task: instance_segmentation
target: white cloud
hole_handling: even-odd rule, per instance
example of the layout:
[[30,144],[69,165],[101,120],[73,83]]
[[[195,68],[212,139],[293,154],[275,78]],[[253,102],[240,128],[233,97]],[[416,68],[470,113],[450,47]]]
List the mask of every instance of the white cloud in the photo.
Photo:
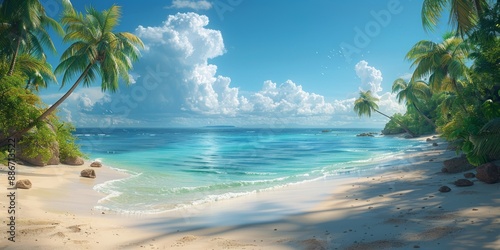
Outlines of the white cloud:
[[[367,126],[367,118],[359,119],[353,111],[354,98],[329,101],[322,95],[306,91],[308,85],[301,85],[288,80],[280,84],[268,80],[264,82],[262,88],[257,92],[241,92],[239,88],[234,87],[229,77],[217,74],[217,65],[208,63],[208,60],[225,54],[225,48],[222,35],[220,31],[207,28],[209,21],[208,17],[194,13],[180,13],[170,16],[160,26],[138,27],[135,32],[143,41],[146,47],[139,62],[134,65],[134,71],[130,73],[135,82],[128,87],[121,86],[116,94],[103,94],[99,87],[78,89],[61,108],[67,118],[77,122],[79,126],[149,125],[154,126],[200,126],[214,124],[228,124],[240,126],[264,126],[268,125],[276,127],[299,126]],[[363,60],[356,65],[355,70],[361,79],[362,87],[372,89],[380,97],[379,108],[393,115],[393,110],[401,110],[401,105],[396,104],[393,94],[381,94],[382,73]],[[375,121],[383,124],[385,117],[375,117]]]
[[187,8],[197,10],[207,10],[212,8],[212,4],[209,2],[205,0],[197,0],[199,1],[193,0],[173,0],[171,6],[170,6],[166,8],[171,8],[180,9]]
[[378,106],[379,104],[380,111],[388,115],[392,115],[396,113],[399,113],[404,114],[406,111],[406,106],[403,104],[398,103],[396,95],[398,94],[394,93],[387,92],[378,97],[379,99]]
[[326,102],[323,96],[317,94],[304,91],[301,85],[297,85],[290,80],[289,80],[279,86],[271,81],[265,81],[262,89],[253,95],[250,99],[253,106],[253,111],[263,114],[276,113],[282,115],[306,116],[313,115],[330,115],[333,113],[334,109],[332,104]]
[[361,80],[361,85],[360,90],[366,91],[371,89],[372,94],[376,96],[383,90],[381,86],[383,79],[381,71],[372,66],[368,66],[368,62],[362,60],[355,65],[355,71],[357,75]]

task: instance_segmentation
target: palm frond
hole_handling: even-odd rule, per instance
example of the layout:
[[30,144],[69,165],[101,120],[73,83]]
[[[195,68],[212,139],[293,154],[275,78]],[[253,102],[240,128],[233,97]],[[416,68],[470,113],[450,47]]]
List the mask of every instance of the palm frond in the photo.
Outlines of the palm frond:
[[472,135],[468,138],[474,145],[474,153],[478,155],[500,156],[500,118],[495,118],[490,121],[483,126],[480,131],[478,135]]
[[429,31],[433,31],[434,30],[437,23],[446,4],[446,1],[438,0],[424,0],[423,3],[421,15],[422,19],[422,23],[425,30]]

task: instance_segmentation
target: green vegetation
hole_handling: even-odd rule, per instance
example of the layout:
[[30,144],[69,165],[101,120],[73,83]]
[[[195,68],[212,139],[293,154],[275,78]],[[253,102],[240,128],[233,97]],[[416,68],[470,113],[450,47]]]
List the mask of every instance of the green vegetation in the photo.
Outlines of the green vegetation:
[[[412,62],[414,72],[410,80],[398,79],[393,83],[393,92],[397,93],[398,101],[406,103],[407,109],[405,115],[397,114],[385,125],[384,134],[400,133],[409,129],[418,135],[436,132],[440,133],[466,155],[470,163],[478,165],[500,157],[500,4],[481,0],[470,0],[466,1],[424,0],[422,14],[424,28],[432,30],[445,7],[450,7],[450,22],[457,30],[453,33],[446,33],[440,43],[429,41],[421,41],[415,44],[406,55],[406,59]],[[355,111],[359,114],[371,114],[355,106]]]
[[379,107],[376,103],[379,99],[373,96],[372,95],[370,90],[369,90],[365,92],[361,91],[360,93],[360,97],[355,101],[354,111],[360,116],[366,115],[370,117],[371,116],[371,112],[374,111],[388,118],[393,122],[397,124],[405,131],[412,136],[415,136],[415,133],[410,130],[405,124],[398,119],[399,118],[389,116],[383,113],[378,110]]
[[[61,121],[55,114],[58,107],[76,88],[82,82],[88,87],[98,76],[102,81],[102,90],[117,91],[119,80],[123,80],[127,85],[130,81],[128,72],[132,67],[132,63],[139,58],[139,47],[143,47],[142,41],[131,33],[123,32],[113,33],[121,15],[120,7],[114,5],[108,10],[100,12],[91,7],[87,8],[85,14],[75,11],[69,0],[63,0],[64,11],[60,22],[47,16],[43,7],[39,0],[4,0],[0,6],[0,88],[0,157],[3,162],[8,138],[17,138],[20,157],[41,160],[45,165],[57,152],[62,160],[83,156],[71,133],[75,129],[72,125]],[[55,103],[48,108],[37,95],[39,88],[46,88],[48,83],[57,81],[51,66],[46,60],[44,48],[56,53],[55,48],[47,28],[51,28],[63,37],[63,41],[72,43],[62,55],[60,63],[55,69],[55,73],[61,75],[63,85],[75,76],[81,74],[70,90]]]

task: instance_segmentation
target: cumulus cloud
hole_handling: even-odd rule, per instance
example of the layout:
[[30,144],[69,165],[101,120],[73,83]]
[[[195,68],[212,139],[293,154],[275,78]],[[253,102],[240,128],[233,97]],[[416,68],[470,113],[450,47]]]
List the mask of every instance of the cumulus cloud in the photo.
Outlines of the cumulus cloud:
[[304,91],[301,85],[296,85],[293,81],[289,80],[279,86],[271,81],[267,80],[264,84],[262,90],[252,95],[251,99],[254,111],[262,114],[267,113],[278,113],[284,115],[307,115],[328,115],[333,113],[334,109],[332,104],[326,102],[323,96],[317,94]]
[[356,74],[361,80],[361,85],[360,90],[366,91],[370,90],[374,95],[378,96],[378,93],[383,90],[381,86],[383,79],[381,71],[372,66],[368,66],[368,62],[362,60],[355,65],[355,70]]
[[100,100],[93,103],[88,103],[84,96],[80,97],[82,107],[92,107],[92,111],[88,113],[112,115],[135,119],[169,119],[173,117],[186,116],[192,117],[201,116],[212,116],[218,119],[222,117],[293,116],[307,116],[332,115],[335,106],[326,102],[323,96],[305,91],[302,86],[295,83],[290,80],[278,85],[270,81],[264,82],[262,89],[258,92],[244,95],[240,93],[239,88],[233,87],[229,77],[218,75],[216,65],[208,63],[208,60],[225,54],[225,48],[221,32],[206,27],[209,23],[208,17],[194,13],[179,13],[171,16],[160,26],[138,27],[135,32],[143,41],[146,47],[140,62],[135,65],[135,69],[131,74],[136,82],[126,89],[122,87],[117,94],[106,96]]
[[173,0],[171,6],[167,7],[168,8],[183,9],[185,8],[197,10],[207,10],[212,8],[212,4],[209,2],[205,0],[197,0],[199,1],[193,0]]
[[[232,83],[230,78],[217,74],[217,65],[209,64],[209,60],[223,55],[226,51],[222,35],[220,31],[207,28],[209,21],[208,17],[194,13],[180,13],[170,16],[159,26],[138,26],[135,32],[143,41],[145,45],[142,57],[130,74],[135,81],[128,87],[122,86],[118,92],[113,94],[102,94],[99,87],[77,90],[63,107],[64,116],[76,122],[81,126],[95,126],[101,124],[108,126],[119,125],[165,126],[225,124],[259,126],[270,124],[285,127],[293,124],[297,125],[322,126],[352,124],[360,121],[353,112],[354,98],[329,101],[322,95],[306,91],[308,85],[302,85],[289,80],[279,84],[269,80],[264,82],[261,89],[256,92],[242,92]],[[369,88],[380,97],[379,106],[390,114],[399,109],[393,94],[381,94],[382,73],[374,67],[368,65],[367,61],[360,61],[354,69],[361,80],[361,89]]]

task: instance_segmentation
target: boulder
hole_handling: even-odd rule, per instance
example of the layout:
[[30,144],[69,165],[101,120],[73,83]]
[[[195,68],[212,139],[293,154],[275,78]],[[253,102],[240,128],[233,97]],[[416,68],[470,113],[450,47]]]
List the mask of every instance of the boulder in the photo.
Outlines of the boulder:
[[500,179],[500,171],[499,167],[494,164],[495,163],[490,162],[477,167],[476,172],[477,170],[476,178],[481,181],[486,183],[491,184],[498,182]]
[[450,192],[451,190],[451,188],[447,186],[443,186],[439,188],[439,191],[444,193],[445,192]]
[[465,173],[464,176],[464,177],[468,179],[473,178],[477,177],[476,176],[474,173],[470,172],[469,173]]
[[18,144],[16,151],[16,157],[23,162],[34,166],[59,165],[58,164],[60,163],[59,154],[59,146],[57,141],[54,141],[50,147],[49,149],[51,153],[51,157],[47,160],[44,160],[41,154],[37,155],[34,157],[29,157],[25,152],[25,148],[21,146]]
[[433,140],[431,138],[427,138],[426,140],[427,142],[431,142]]
[[82,165],[84,164],[84,160],[80,157],[78,156],[76,157],[69,157],[65,159],[62,160],[61,163],[69,165],[78,166]]
[[90,166],[93,167],[98,168],[102,167],[102,163],[97,161],[93,161],[95,162],[92,162]]
[[454,182],[454,183],[457,187],[461,187],[472,186],[474,183],[471,181],[467,179],[460,179]]
[[18,180],[16,183],[15,187],[19,189],[30,189],[32,186],[32,184],[30,180],[26,179],[21,179],[23,180]]
[[[49,159],[43,159],[41,154],[31,157],[27,155],[26,148],[27,147],[23,147],[23,139],[22,137],[16,145],[16,158],[30,165],[37,166],[56,165],[60,164],[60,159],[59,144],[55,139],[48,147],[50,154]],[[49,124],[44,125],[55,135],[55,130],[53,126]]]
[[442,172],[449,173],[457,173],[462,172],[473,169],[476,167],[471,164],[470,164],[464,154],[461,156],[446,160],[443,162],[444,166],[442,170]]
[[81,171],[81,177],[92,178],[96,178],[96,175],[94,170],[92,169],[85,169]]
[[436,147],[437,145],[438,147],[438,143],[435,142],[431,145],[434,146]]

